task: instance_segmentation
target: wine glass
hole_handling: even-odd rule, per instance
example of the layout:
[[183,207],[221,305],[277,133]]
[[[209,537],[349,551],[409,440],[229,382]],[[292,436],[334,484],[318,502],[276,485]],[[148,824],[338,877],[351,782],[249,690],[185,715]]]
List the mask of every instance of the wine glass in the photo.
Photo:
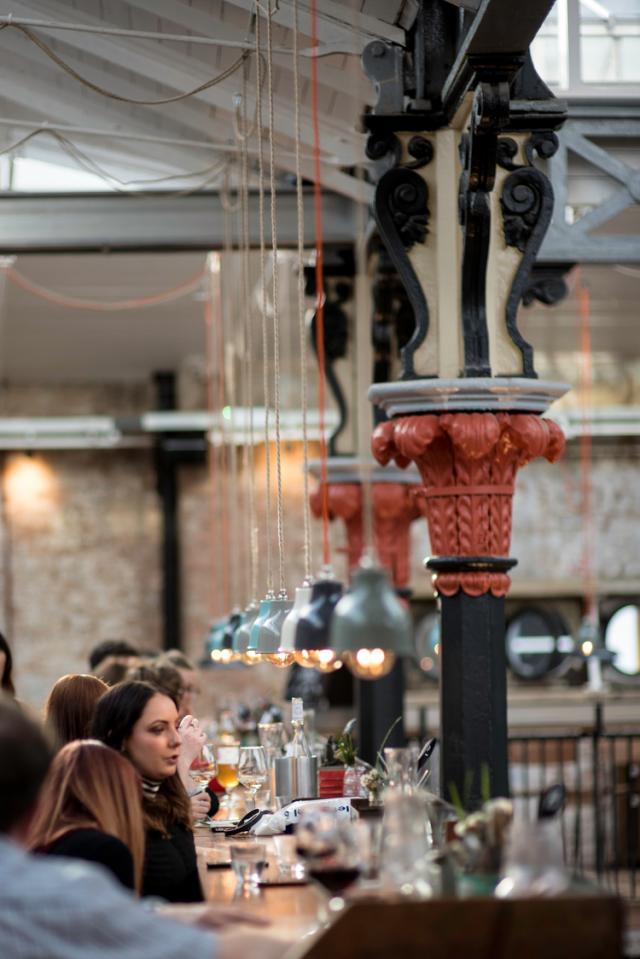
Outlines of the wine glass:
[[360,865],[356,837],[350,822],[341,821],[331,809],[313,808],[302,808],[295,832],[297,854],[305,862],[309,875],[323,886],[333,898],[331,908],[335,911],[343,906],[341,895],[360,875]]
[[230,797],[231,791],[237,787],[239,782],[238,775],[239,747],[235,745],[218,746],[217,755],[217,778],[220,785],[224,788],[225,792],[224,803],[228,814],[231,808],[231,801]]
[[[195,758],[189,770],[190,777],[200,788],[197,792],[204,792],[210,781],[216,774],[217,766],[214,748],[211,744],[205,743],[201,748],[200,756]],[[208,816],[205,816],[195,822],[194,825],[208,825],[209,821]]]
[[217,764],[213,745],[209,743],[204,743],[201,749],[200,756],[194,760],[189,771],[190,776],[195,782],[204,787],[207,787],[210,781],[216,774]]
[[237,772],[238,780],[247,790],[249,794],[250,808],[254,808],[256,803],[256,796],[260,788],[266,783],[268,775],[266,757],[264,748],[260,746],[240,747]]

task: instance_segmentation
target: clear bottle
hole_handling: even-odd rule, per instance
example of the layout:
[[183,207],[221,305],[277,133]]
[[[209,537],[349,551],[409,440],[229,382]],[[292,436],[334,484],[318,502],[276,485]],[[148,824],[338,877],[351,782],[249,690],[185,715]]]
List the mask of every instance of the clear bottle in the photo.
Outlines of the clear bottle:
[[291,741],[287,747],[287,755],[296,758],[311,757],[311,751],[304,727],[304,717],[303,700],[300,698],[292,698],[291,703],[291,724],[293,732]]

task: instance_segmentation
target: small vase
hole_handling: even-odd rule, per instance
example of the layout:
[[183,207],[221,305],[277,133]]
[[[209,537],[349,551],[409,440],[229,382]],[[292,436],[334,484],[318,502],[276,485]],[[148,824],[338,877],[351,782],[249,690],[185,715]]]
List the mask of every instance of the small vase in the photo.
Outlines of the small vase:
[[343,787],[343,793],[344,797],[357,798],[361,797],[361,782],[362,770],[356,765],[346,767],[345,771]]

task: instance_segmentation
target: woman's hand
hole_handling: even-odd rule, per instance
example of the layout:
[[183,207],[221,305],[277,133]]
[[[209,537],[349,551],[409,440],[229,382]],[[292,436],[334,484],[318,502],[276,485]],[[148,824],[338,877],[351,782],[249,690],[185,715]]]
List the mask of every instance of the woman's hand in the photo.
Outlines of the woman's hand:
[[206,734],[200,727],[198,719],[190,715],[186,715],[177,728],[181,738],[181,745],[177,768],[178,774],[186,790],[190,792],[194,785],[194,781],[190,777],[189,770],[194,759],[199,756],[202,747],[206,741]]
[[211,803],[211,798],[207,792],[203,791],[191,796],[190,798],[191,812],[193,823],[203,819],[209,815]]

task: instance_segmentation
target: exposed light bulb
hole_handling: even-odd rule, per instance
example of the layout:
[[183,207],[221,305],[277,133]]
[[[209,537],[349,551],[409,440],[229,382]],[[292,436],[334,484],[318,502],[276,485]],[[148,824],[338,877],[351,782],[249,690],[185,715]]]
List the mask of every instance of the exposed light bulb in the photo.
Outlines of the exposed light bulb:
[[225,665],[230,663],[236,661],[236,655],[232,649],[226,648],[220,651],[219,661]]
[[588,657],[593,653],[594,647],[593,643],[589,640],[585,640],[581,645],[581,649],[584,656]]
[[255,650],[248,650],[242,654],[243,658],[243,662],[248,665],[255,665],[262,661],[262,655]]
[[279,650],[274,653],[264,654],[263,658],[267,662],[279,668],[285,668],[291,665],[294,661],[294,651]]
[[359,679],[372,680],[380,678],[388,674],[394,666],[396,657],[394,652],[378,648],[362,648],[355,651],[341,653],[341,655],[351,673]]
[[294,661],[300,666],[304,668],[315,668],[314,664],[310,658],[310,650],[299,650],[294,653]]
[[221,651],[216,649],[210,651],[210,657],[213,662],[220,662],[221,660]]
[[294,657],[297,664],[306,668],[312,668],[324,673],[330,673],[342,667],[342,661],[332,649],[326,648],[325,649],[307,650],[300,650],[295,652]]

